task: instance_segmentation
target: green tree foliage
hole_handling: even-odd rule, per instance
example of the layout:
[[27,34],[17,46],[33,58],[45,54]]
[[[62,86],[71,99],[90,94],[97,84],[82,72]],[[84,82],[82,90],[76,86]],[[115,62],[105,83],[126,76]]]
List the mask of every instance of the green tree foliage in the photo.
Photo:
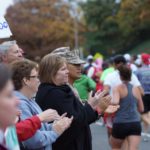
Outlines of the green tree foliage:
[[137,45],[141,42],[150,38],[150,28],[149,30],[150,22],[150,0],[142,0],[144,1],[138,0],[122,0],[122,2],[120,8],[120,9],[117,15],[117,19],[124,41],[124,47],[122,47],[122,49],[125,48],[129,49]]
[[150,0],[122,0],[119,4],[118,2],[117,4],[115,0],[87,0],[87,2],[81,5],[84,11],[84,12],[86,23],[88,27],[88,31],[85,35],[86,39],[86,45],[88,49],[92,50],[92,52],[100,50],[103,54],[109,55],[115,53],[122,53],[129,49],[133,47],[138,43],[148,38],[150,38],[150,27],[149,29],[150,23]]
[[100,50],[103,54],[111,54],[111,53],[116,45],[118,45],[121,43],[114,44],[114,37],[118,38],[119,33],[118,24],[115,18],[115,16],[118,11],[118,4],[115,3],[115,0],[88,0],[87,2],[81,5],[84,11],[85,19],[88,26],[88,31],[89,32],[85,33],[86,41],[86,47],[92,51],[93,52]]

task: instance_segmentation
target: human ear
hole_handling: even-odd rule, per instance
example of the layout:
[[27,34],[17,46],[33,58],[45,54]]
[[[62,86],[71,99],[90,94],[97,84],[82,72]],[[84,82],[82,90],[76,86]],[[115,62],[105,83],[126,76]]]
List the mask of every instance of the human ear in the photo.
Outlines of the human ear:
[[7,62],[7,58],[8,59],[6,54],[5,53],[2,57],[2,60],[5,62]]
[[29,78],[28,80],[25,76],[22,81],[24,85],[27,85],[28,87],[29,82]]

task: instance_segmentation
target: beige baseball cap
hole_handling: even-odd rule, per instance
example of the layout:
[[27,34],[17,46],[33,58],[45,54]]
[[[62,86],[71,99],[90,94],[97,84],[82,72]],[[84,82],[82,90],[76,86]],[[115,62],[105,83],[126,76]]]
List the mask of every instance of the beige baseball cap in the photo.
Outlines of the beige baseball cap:
[[71,64],[83,64],[86,62],[84,61],[81,59],[80,60],[79,54],[79,50],[70,50],[70,48],[68,47],[62,47],[58,48],[51,52],[54,54],[57,54],[61,56],[62,57],[66,58],[67,62]]

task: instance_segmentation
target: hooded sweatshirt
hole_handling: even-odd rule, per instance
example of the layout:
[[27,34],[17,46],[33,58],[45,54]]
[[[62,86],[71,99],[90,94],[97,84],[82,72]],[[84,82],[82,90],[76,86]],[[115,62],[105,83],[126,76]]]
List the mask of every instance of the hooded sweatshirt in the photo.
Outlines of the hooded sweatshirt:
[[[41,126],[42,127],[38,130],[37,131],[33,137],[23,142],[23,146],[24,145],[26,149],[33,150],[52,150],[52,143],[55,142],[59,135],[52,129],[52,124],[44,123],[42,123]],[[21,118],[21,120],[24,120],[38,114],[42,112],[41,108],[38,105],[35,101],[35,100],[28,99],[28,98],[24,96],[21,92],[16,91],[15,94],[19,99],[20,101],[19,109],[22,111]]]
[[58,86],[57,86],[53,84],[46,83],[42,83],[39,87],[36,97],[36,101],[42,109],[43,110],[45,110],[49,108],[56,109],[60,115],[61,115],[66,112],[67,112],[67,117],[69,117],[73,116],[74,118],[70,128],[65,131],[57,140],[53,145],[53,150],[92,150],[91,139],[91,134],[89,126],[89,124],[93,122],[97,119],[98,115],[91,107],[87,102],[84,106],[83,106],[79,99],[76,97],[71,89],[68,85]]

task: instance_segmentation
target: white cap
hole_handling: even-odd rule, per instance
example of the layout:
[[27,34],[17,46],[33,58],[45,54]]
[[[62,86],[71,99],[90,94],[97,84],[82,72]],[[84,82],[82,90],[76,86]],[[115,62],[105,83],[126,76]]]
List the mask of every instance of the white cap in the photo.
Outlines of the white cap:
[[125,58],[127,62],[131,61],[131,57],[130,54],[124,54],[124,58]]
[[137,65],[141,65],[142,64],[142,60],[139,58],[137,59],[136,59],[134,63]]
[[91,55],[90,54],[87,58],[87,60],[89,60],[93,59],[93,56]]

